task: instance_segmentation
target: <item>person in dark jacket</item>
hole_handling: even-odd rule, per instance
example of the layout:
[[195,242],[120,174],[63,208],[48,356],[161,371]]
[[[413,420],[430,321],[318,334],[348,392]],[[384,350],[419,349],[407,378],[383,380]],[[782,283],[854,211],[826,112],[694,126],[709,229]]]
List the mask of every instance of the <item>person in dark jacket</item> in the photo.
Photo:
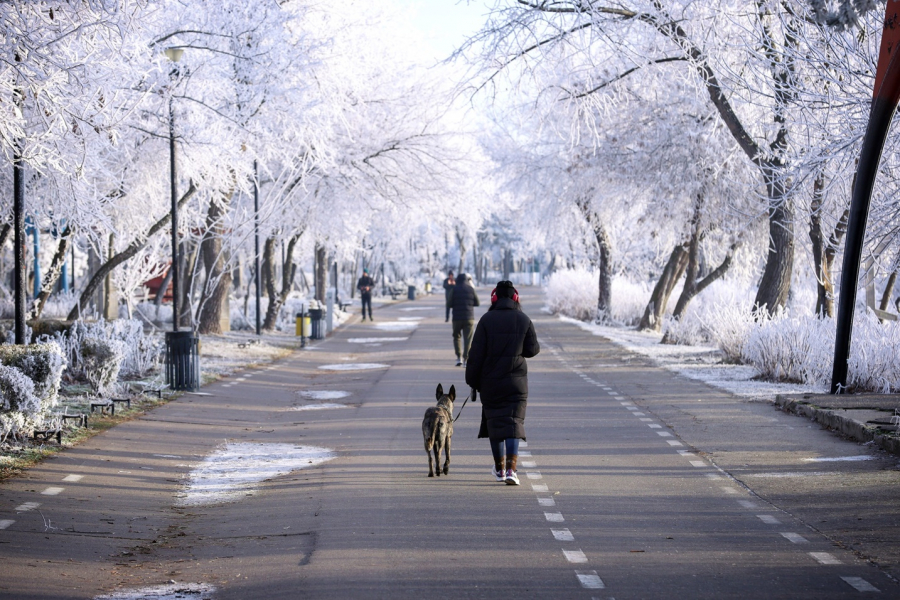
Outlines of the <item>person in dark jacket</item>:
[[455,283],[454,274],[452,270],[450,270],[447,277],[443,281],[443,288],[445,291],[445,322],[449,321],[451,309],[452,309],[452,294]]
[[451,298],[452,316],[453,343],[457,359],[456,366],[465,366],[468,359],[475,324],[473,308],[480,305],[479,299],[468,275],[461,272],[456,279]]
[[474,336],[466,369],[466,383],[482,396],[482,419],[478,438],[489,437],[494,461],[492,473],[497,481],[503,481],[508,485],[518,485],[517,464],[519,439],[526,440],[524,425],[528,392],[527,366],[526,359],[536,356],[540,350],[534,327],[529,317],[522,312],[518,299],[518,292],[510,281],[500,281],[492,292],[490,310],[479,320]]
[[362,308],[362,321],[366,320],[366,309],[368,306],[368,312],[370,321],[373,320],[372,313],[372,290],[375,284],[374,280],[369,274],[368,269],[364,269],[363,274],[358,281],[357,288],[360,293]]

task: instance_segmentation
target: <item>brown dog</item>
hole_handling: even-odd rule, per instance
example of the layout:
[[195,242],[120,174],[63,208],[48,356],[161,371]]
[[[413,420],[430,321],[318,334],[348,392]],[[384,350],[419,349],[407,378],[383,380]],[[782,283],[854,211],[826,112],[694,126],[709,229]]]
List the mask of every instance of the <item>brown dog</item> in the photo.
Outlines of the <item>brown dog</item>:
[[447,394],[443,393],[442,385],[438,384],[436,391],[437,405],[426,410],[422,425],[425,448],[429,464],[429,477],[435,477],[435,466],[438,467],[436,475],[441,476],[440,461],[440,454],[443,448],[446,458],[443,468],[443,474],[447,475],[449,471],[451,440],[453,432],[453,403],[456,397],[455,386],[451,385]]

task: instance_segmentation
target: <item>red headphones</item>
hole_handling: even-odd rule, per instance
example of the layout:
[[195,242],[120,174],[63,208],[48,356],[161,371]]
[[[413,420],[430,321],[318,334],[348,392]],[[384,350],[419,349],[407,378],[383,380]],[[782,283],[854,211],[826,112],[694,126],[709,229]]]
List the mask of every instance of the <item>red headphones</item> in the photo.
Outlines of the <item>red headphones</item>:
[[[491,302],[492,304],[496,303],[498,299],[496,286],[491,292]],[[515,288],[510,285],[513,290],[513,294],[512,299],[515,303],[519,301],[519,296],[518,292]]]

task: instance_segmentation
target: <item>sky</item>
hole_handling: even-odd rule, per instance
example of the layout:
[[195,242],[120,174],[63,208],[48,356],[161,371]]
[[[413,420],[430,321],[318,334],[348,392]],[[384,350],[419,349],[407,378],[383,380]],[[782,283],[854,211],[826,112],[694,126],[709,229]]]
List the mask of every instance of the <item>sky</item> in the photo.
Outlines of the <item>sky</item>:
[[478,31],[484,23],[489,10],[485,0],[394,0],[400,5],[409,10],[409,17],[428,46],[434,60],[441,60],[447,57],[469,37]]

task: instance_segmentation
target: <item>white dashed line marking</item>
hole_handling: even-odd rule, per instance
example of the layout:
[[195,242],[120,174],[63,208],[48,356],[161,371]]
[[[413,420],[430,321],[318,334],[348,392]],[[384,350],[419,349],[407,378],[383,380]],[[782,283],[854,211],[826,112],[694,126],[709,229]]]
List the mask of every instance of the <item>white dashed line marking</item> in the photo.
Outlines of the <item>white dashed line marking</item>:
[[520,441],[520,447],[525,448],[523,447],[528,447],[528,443],[526,441],[522,441],[521,443]]
[[543,484],[532,484],[532,488],[534,492],[543,492],[545,493],[549,491],[547,485]]
[[61,487],[48,487],[43,491],[42,490],[41,495],[54,496],[59,494],[65,490]]
[[677,452],[682,456],[688,458],[696,458],[696,457],[691,451],[687,450],[678,450]]
[[526,477],[531,480],[538,480],[542,479],[542,474],[538,471],[528,471],[530,472],[526,472]]
[[655,429],[661,429],[662,427],[661,425],[657,424],[650,423],[649,425],[648,423],[648,427]]
[[520,457],[532,457],[532,453],[529,451],[520,451],[519,454]]
[[557,541],[574,541],[574,537],[572,533],[567,529],[561,529],[559,530],[551,529],[552,534]]
[[633,406],[630,406],[625,408],[628,410],[631,411],[636,411],[640,410],[638,408]]
[[84,476],[79,474],[70,474],[63,478],[62,481],[69,482],[77,482],[83,479]]
[[863,592],[880,592],[880,590],[865,580],[859,577],[853,577],[843,576],[840,578],[853,587],[858,591]]
[[705,462],[697,460],[693,460],[689,462],[692,466],[700,468],[706,467],[707,465]]
[[672,434],[668,432],[661,431],[659,432],[655,432],[662,437],[672,437]]
[[522,461],[521,467],[526,468],[534,468],[537,466],[536,462],[532,461]]
[[33,502],[27,502],[17,506],[14,510],[17,512],[27,512],[35,509],[39,507],[41,503]]
[[550,507],[555,506],[555,501],[553,498],[549,498],[539,497],[538,500],[539,505],[542,506]]
[[759,507],[753,502],[745,500],[738,500],[739,504],[743,507],[749,509],[754,509]]
[[588,562],[587,558],[584,553],[580,550],[563,550],[563,554],[570,563],[583,564]]
[[242,377],[237,378],[233,381],[238,382],[242,382],[246,380],[246,376],[244,376]]
[[7,519],[3,519],[5,520],[0,520],[0,530],[2,530],[6,529],[12,525],[15,521],[13,520]]
[[635,416],[642,417],[646,416],[645,413],[641,412],[633,412],[632,414]]
[[724,487],[720,488],[724,493],[731,494],[738,494],[739,492],[733,488],[727,487]]
[[544,512],[545,517],[548,522],[564,522],[564,518],[562,514],[557,512],[557,513]]
[[682,446],[682,443],[678,441],[674,440],[667,440],[667,443],[672,446]]
[[767,524],[774,525],[780,524],[780,521],[776,518],[774,516],[765,514],[756,515],[761,521]]
[[632,402],[628,401],[623,401],[619,403],[623,406],[632,406],[633,404]]
[[802,536],[796,533],[790,532],[781,532],[781,535],[793,543],[797,544],[801,544],[808,543],[808,540]]
[[[651,418],[642,417],[641,419],[640,417],[640,421],[645,422],[651,422],[654,420]],[[645,413],[634,413],[632,414],[636,416],[642,415]]]
[[723,479],[720,475],[713,473],[708,473],[704,475],[709,479],[712,480],[719,480]]
[[578,579],[582,586],[587,589],[604,589],[605,587],[604,583],[598,575],[597,572],[592,570],[593,571],[577,571],[575,572]]
[[810,556],[814,559],[821,564],[826,565],[838,565],[843,564],[841,561],[831,554],[826,552],[809,552]]

